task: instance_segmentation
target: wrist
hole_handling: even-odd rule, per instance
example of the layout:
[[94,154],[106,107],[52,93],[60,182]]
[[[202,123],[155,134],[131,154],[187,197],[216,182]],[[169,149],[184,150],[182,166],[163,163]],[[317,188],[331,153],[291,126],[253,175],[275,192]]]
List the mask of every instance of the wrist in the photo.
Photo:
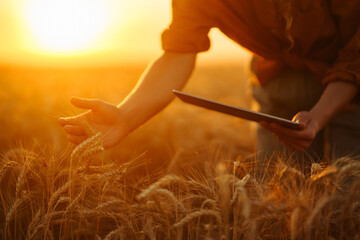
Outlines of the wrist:
[[309,111],[312,120],[315,127],[316,133],[317,133],[322,129],[323,129],[328,122],[331,117],[325,112],[320,110],[315,106]]
[[128,114],[124,111],[124,109],[118,106],[117,105],[116,115],[116,119],[114,124],[117,127],[118,131],[122,132],[122,135],[127,135],[130,131],[130,123]]
[[138,125],[137,121],[138,122],[139,113],[134,110],[131,106],[127,106],[126,104],[119,104],[117,107],[118,111],[117,116],[117,122],[116,124],[120,126],[121,131],[123,131],[125,136],[135,129],[136,129]]
[[329,122],[331,118],[339,112],[346,104],[350,102],[357,92],[357,87],[350,83],[340,81],[336,81],[328,84],[319,100],[313,108],[309,111],[312,117],[317,124],[319,131]]

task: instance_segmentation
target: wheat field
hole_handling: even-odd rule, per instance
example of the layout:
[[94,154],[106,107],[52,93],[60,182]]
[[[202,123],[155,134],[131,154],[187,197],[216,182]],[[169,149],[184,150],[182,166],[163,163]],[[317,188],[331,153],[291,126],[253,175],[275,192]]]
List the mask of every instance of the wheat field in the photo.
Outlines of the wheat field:
[[[70,96],[101,98],[114,103],[122,100],[141,74],[142,67],[91,69],[35,69],[3,67],[0,71],[0,110],[1,116],[0,155],[0,239],[235,239],[360,239],[360,159],[356,157],[339,159],[333,162],[317,160],[304,171],[302,166],[290,156],[275,157],[261,162],[256,158],[253,125],[245,121],[185,105],[176,100],[164,111],[131,135],[115,148],[104,151],[100,143],[101,134],[96,134],[76,147],[67,142],[66,136],[56,122],[57,117],[80,113],[67,103]],[[230,104],[251,108],[252,103],[248,89],[249,78],[241,65],[213,68],[202,68],[195,72],[185,91]]]

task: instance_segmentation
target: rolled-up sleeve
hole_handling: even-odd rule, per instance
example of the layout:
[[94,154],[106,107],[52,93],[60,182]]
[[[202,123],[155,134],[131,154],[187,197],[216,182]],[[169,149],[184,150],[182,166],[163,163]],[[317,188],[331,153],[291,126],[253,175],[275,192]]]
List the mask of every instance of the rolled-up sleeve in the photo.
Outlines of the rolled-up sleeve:
[[207,10],[206,3],[204,3],[200,0],[173,0],[172,4],[173,12],[172,22],[168,28],[162,34],[162,47],[164,51],[172,52],[193,53],[207,51],[210,47],[210,42],[208,34],[212,26],[212,20],[211,13],[206,11]]
[[333,66],[328,70],[326,75],[323,80],[323,82],[325,85],[333,81],[344,81],[349,82],[355,84],[360,88],[360,28],[358,27],[357,31],[348,44],[344,48],[339,51],[338,57]]

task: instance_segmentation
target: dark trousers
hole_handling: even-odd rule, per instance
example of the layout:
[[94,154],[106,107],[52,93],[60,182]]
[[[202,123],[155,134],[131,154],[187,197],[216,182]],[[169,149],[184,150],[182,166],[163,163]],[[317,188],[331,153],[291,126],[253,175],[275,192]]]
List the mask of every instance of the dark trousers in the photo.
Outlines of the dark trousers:
[[[260,158],[268,158],[272,156],[284,153],[298,159],[306,159],[312,162],[316,162],[320,160],[324,157],[324,143],[326,142],[330,148],[330,159],[335,159],[346,156],[360,155],[360,108],[358,105],[355,111],[347,112],[341,112],[332,118],[326,127],[326,134],[327,139],[324,138],[324,129],[319,133],[309,148],[304,152],[292,152],[288,149],[271,133],[260,126],[257,127],[258,144],[257,147],[258,154]],[[252,85],[254,99],[259,103],[261,112],[285,118],[291,120],[295,114],[301,111],[308,111],[315,105],[323,92],[323,88],[320,82],[313,75],[310,71],[297,69],[285,68],[279,75],[267,83],[263,86],[256,84]]]

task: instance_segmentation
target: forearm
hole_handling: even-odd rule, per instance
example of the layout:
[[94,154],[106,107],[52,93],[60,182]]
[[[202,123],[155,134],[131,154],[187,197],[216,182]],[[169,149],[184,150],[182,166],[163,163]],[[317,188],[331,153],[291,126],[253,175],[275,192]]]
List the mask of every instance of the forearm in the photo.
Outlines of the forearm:
[[335,81],[328,84],[323,93],[321,97],[315,106],[310,110],[310,114],[317,120],[318,130],[322,129],[332,117],[344,108],[344,106],[350,102],[358,92],[358,87],[354,84],[339,81]]
[[144,73],[137,85],[129,95],[118,105],[121,115],[122,121],[126,121],[126,131],[129,132],[138,127],[164,108],[173,98],[172,89],[181,89],[185,84],[191,74],[195,64],[196,54],[187,54],[165,53],[156,60]]

